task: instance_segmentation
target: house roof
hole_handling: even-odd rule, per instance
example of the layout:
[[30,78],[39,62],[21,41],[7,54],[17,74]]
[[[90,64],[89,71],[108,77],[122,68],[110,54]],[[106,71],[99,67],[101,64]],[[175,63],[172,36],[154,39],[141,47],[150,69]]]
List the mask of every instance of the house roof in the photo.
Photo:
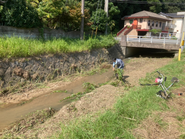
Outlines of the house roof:
[[169,19],[158,14],[152,12],[146,11],[140,11],[142,12],[138,12],[134,14],[129,15],[131,16],[126,16],[122,18],[122,20],[125,19],[140,18],[154,18],[168,21]]
[[183,15],[177,15],[177,13],[164,13],[160,12],[159,14],[173,18],[183,18],[185,16]]

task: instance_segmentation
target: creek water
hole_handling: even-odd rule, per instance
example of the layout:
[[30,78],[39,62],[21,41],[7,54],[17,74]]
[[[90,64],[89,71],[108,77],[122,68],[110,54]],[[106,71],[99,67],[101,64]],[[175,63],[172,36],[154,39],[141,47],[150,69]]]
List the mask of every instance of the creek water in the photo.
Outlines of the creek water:
[[73,93],[76,93],[84,91],[83,84],[83,83],[87,82],[95,84],[104,83],[108,81],[113,77],[113,72],[111,67],[108,71],[101,74],[97,74],[90,76],[86,76],[79,79],[75,81],[73,81],[69,84],[67,86],[61,87],[56,88],[56,90],[67,90],[68,93],[54,93],[50,92],[38,97],[27,103],[23,105],[19,105],[15,104],[14,105],[10,105],[4,108],[0,108],[0,130],[2,130],[8,126],[12,123],[16,122],[16,121],[21,119],[24,116],[28,114],[37,110],[40,110],[51,107],[57,110],[61,109],[63,106],[71,102],[72,101],[67,100],[63,100],[64,98],[69,96]]

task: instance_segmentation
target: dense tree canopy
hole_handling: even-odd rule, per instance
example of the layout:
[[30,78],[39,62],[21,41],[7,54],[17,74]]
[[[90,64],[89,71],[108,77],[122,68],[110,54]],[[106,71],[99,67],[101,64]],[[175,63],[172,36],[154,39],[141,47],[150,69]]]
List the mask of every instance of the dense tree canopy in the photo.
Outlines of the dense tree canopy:
[[[60,28],[66,31],[76,30],[80,30],[81,16],[81,0],[0,0],[0,13],[1,21],[5,25],[20,27],[41,27],[56,28]],[[87,30],[96,29],[97,26],[99,31],[103,32],[105,31],[106,23],[108,23],[108,26],[111,31],[116,31],[120,30],[123,26],[123,21],[120,19],[123,17],[140,11],[145,10],[157,13],[161,12],[168,13],[176,12],[185,10],[185,0],[140,0],[140,2],[145,2],[145,4],[133,3],[139,0],[133,0],[132,2],[128,3],[109,2],[109,15],[107,18],[104,9],[104,0],[85,0],[85,24]],[[170,2],[170,4],[165,4],[166,2]]]
[[23,0],[9,0],[5,3],[4,4],[1,13],[1,20],[4,24],[5,25],[13,26],[18,27],[39,27],[41,25],[39,19],[38,15],[35,9],[29,5]]

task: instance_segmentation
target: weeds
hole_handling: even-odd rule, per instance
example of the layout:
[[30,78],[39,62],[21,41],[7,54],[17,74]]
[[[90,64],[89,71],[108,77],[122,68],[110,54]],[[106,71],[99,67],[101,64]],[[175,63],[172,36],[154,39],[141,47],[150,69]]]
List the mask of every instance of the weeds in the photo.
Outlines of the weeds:
[[68,91],[66,90],[57,90],[53,91],[53,93],[68,93]]
[[82,41],[78,39],[73,39],[65,38],[59,39],[53,38],[49,40],[43,41],[41,38],[40,40],[36,39],[27,39],[15,37],[7,38],[9,37],[1,37],[0,40],[0,58],[4,58],[21,57],[38,56],[36,55],[49,54],[65,53],[74,52],[78,52],[95,49],[98,48],[107,48],[112,46],[116,44],[117,42],[111,35],[109,36],[99,36],[95,38],[90,38],[86,40]]
[[123,80],[123,76],[124,72],[122,69],[116,69],[114,70],[116,78],[121,81]]
[[109,84],[115,87],[118,87],[119,85],[119,81],[115,81],[113,82],[112,82]]

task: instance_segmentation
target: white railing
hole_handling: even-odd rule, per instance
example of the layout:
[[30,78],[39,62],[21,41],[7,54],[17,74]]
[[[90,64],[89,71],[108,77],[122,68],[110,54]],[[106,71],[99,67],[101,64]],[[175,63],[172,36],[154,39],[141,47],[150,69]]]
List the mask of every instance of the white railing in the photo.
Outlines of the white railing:
[[152,43],[157,43],[162,44],[160,43],[165,44],[177,44],[175,45],[179,44],[179,39],[174,37],[165,37],[151,36],[140,36],[130,35],[128,36],[127,37],[127,42],[137,42]]

